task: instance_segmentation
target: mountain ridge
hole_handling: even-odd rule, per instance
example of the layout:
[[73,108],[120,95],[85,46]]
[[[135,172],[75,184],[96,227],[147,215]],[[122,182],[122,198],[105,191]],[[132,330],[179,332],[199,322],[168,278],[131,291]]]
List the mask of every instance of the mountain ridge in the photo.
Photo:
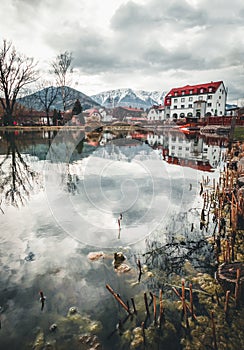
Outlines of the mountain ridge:
[[[76,100],[79,99],[83,110],[102,107],[107,108],[114,108],[119,106],[124,107],[132,107],[146,110],[155,105],[163,104],[165,94],[164,92],[156,91],[134,90],[130,88],[123,88],[110,90],[89,96],[78,90],[69,87],[65,87],[68,93],[68,97],[66,103],[67,109],[72,109]],[[49,86],[33,93],[17,99],[17,102],[28,108],[34,109],[38,111],[43,111],[45,108],[38,97],[40,94],[43,100],[47,96],[46,94],[50,92],[50,96],[47,98],[51,99],[51,89],[57,90],[57,97],[50,106],[50,110],[56,109],[59,110],[63,110],[63,104],[62,100],[61,87],[55,87]]]
[[112,108],[120,106],[123,107],[128,107],[130,106],[136,108],[140,108],[147,109],[155,105],[163,104],[165,94],[164,92],[156,91],[134,90],[130,88],[122,88],[116,89],[106,91],[90,96],[92,99],[101,105],[108,108]]

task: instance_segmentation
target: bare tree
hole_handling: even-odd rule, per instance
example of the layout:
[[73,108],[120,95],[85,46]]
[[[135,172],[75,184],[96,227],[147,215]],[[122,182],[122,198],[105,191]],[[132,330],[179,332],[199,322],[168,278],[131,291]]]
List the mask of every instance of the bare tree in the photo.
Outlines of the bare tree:
[[52,67],[56,76],[56,78],[57,86],[60,87],[61,91],[63,106],[63,110],[65,111],[66,110],[67,98],[68,98],[70,93],[68,89],[67,88],[67,84],[71,83],[68,80],[68,73],[71,72],[72,74],[72,70],[71,63],[73,58],[72,57],[72,53],[67,51],[63,53],[59,54],[51,64]]
[[13,112],[17,97],[22,88],[31,83],[35,82],[38,78],[37,73],[35,69],[36,65],[33,60],[33,58],[29,58],[22,55],[18,53],[12,43],[5,40],[3,40],[3,45],[0,51],[0,102],[3,108],[5,116],[4,121],[4,125],[13,125]]
[[49,127],[50,123],[50,110],[52,105],[55,101],[57,99],[58,91],[56,87],[52,86],[46,87],[46,88],[44,87],[48,85],[48,82],[44,81],[39,85],[40,89],[34,94],[36,100],[38,101],[40,105],[45,111],[47,119],[47,123]]

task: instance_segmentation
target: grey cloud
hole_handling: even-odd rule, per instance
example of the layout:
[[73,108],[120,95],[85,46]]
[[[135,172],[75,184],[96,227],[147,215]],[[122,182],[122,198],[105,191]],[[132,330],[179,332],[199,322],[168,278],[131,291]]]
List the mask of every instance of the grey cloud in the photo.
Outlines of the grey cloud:
[[47,32],[44,39],[48,44],[59,52],[68,50],[73,52],[74,66],[80,68],[81,72],[89,74],[101,74],[105,73],[128,74],[139,72],[143,76],[153,76],[159,72],[177,71],[177,77],[180,71],[181,76],[189,77],[191,71],[197,71],[228,69],[235,67],[239,67],[242,63],[244,52],[244,44],[240,34],[243,25],[244,9],[241,0],[234,0],[230,3],[220,5],[218,0],[206,0],[197,2],[195,7],[185,0],[152,0],[144,4],[139,4],[133,1],[129,1],[118,8],[111,19],[110,26],[110,36],[96,30],[96,26],[83,28],[80,19],[74,20],[66,19],[62,22],[63,28]]
[[196,25],[202,25],[206,23],[207,16],[205,11],[201,9],[196,9],[183,0],[171,1],[161,1],[155,0],[146,5],[139,5],[130,0],[126,5],[122,5],[115,13],[111,20],[111,27],[116,30],[125,31],[125,33],[128,29],[139,30],[143,32],[149,28],[156,28],[171,23],[176,27],[181,26],[190,28]]

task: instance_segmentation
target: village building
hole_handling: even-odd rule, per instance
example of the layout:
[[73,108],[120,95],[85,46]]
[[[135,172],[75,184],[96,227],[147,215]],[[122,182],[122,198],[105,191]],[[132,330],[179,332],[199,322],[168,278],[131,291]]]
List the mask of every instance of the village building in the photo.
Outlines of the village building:
[[160,105],[153,105],[149,110],[147,116],[147,120],[151,122],[159,122],[164,120],[165,118],[164,110],[164,106]]
[[165,119],[177,120],[183,118],[194,118],[199,119],[205,117],[217,116],[221,116],[225,115],[225,108],[227,96],[227,92],[224,85],[223,81],[219,81],[217,82],[213,82],[195,85],[188,85],[181,87],[176,88],[172,88],[166,96],[164,101],[165,107]]
[[102,118],[100,112],[95,108],[91,108],[93,109],[88,109],[84,111],[83,110],[83,114],[85,121],[86,124],[93,123],[100,123]]
[[129,121],[133,118],[140,118],[144,117],[145,112],[141,109],[129,107],[119,107],[121,106],[114,108],[113,113],[113,117],[117,119],[117,120],[131,122]]
[[99,112],[101,116],[101,121],[105,123],[108,123],[113,121],[113,117],[111,112],[109,112],[111,111],[105,108],[101,108],[100,107]]

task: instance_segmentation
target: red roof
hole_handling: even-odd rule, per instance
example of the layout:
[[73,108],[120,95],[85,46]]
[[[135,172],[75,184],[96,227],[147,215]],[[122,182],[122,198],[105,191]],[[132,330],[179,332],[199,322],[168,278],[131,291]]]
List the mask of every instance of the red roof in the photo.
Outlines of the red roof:
[[123,109],[130,111],[139,112],[143,112],[141,109],[129,107],[123,107]]
[[212,92],[215,92],[221,84],[224,81],[220,81],[216,82],[213,82],[200,84],[194,85],[188,85],[181,87],[171,89],[167,95],[166,94],[165,98],[170,97],[179,96],[190,95],[199,94],[201,89],[203,89],[203,93],[207,93],[211,92],[210,89],[211,88],[212,88]]

